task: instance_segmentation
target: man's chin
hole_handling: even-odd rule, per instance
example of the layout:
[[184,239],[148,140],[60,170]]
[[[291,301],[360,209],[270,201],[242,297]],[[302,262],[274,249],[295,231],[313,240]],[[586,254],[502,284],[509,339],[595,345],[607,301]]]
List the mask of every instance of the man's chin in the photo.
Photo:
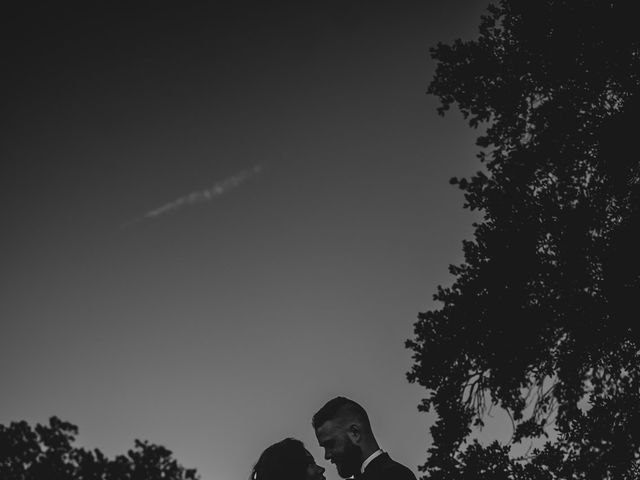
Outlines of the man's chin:
[[344,479],[350,478],[354,476],[356,472],[352,471],[348,469],[337,467],[337,471],[340,477]]

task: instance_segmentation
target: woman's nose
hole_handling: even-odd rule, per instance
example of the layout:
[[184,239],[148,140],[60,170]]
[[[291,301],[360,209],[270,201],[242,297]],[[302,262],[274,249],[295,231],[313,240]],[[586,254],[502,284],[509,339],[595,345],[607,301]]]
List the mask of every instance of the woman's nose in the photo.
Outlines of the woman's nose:
[[325,468],[321,466],[318,465],[319,470],[321,474],[325,472]]

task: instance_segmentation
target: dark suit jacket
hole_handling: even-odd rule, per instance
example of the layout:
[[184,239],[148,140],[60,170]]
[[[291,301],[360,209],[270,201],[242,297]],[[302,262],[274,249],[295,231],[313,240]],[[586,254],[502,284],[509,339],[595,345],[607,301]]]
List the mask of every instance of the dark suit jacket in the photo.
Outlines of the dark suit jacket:
[[397,462],[391,459],[387,453],[382,453],[368,464],[363,474],[356,476],[356,480],[416,480],[415,476],[411,470]]

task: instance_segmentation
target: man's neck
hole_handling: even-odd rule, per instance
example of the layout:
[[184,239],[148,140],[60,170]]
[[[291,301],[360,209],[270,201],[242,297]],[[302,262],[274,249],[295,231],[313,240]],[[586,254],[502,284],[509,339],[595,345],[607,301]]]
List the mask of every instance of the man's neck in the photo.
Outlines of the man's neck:
[[378,448],[377,448],[371,452],[364,460],[360,468],[360,473],[364,473],[365,470],[370,463],[378,456],[383,453],[382,449]]

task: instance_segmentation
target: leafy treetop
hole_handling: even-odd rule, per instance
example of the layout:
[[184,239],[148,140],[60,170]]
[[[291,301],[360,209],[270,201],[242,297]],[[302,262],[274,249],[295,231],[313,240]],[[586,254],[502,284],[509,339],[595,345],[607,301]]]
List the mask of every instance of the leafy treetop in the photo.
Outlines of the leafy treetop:
[[4,480],[187,480],[195,480],[199,478],[195,469],[186,469],[177,463],[171,452],[164,447],[137,440],[134,448],[128,451],[126,455],[119,455],[112,459],[108,459],[97,449],[91,451],[72,445],[78,432],[77,427],[54,416],[50,418],[48,425],[37,424],[34,429],[25,421],[13,422],[8,426],[0,425],[0,477]]
[[[441,99],[440,114],[455,104],[472,127],[485,126],[477,141],[483,170],[468,179],[451,179],[465,193],[465,208],[482,211],[483,221],[475,225],[475,239],[463,243],[465,263],[449,268],[455,279],[452,287],[439,287],[434,297],[440,307],[419,315],[413,339],[407,341],[415,362],[407,377],[428,389],[421,410],[435,409],[439,418],[432,429],[433,443],[424,471],[433,479],[478,478],[636,478],[640,456],[640,328],[636,323],[635,300],[640,297],[640,161],[635,143],[640,132],[640,36],[629,0],[501,0],[482,17],[477,40],[437,45],[431,52],[438,65],[428,91]],[[492,404],[506,409],[513,421],[513,442],[545,436],[553,423],[558,439],[519,461],[511,458],[507,448],[496,444],[486,448],[474,443],[463,449],[474,425],[482,425],[484,411]]]

